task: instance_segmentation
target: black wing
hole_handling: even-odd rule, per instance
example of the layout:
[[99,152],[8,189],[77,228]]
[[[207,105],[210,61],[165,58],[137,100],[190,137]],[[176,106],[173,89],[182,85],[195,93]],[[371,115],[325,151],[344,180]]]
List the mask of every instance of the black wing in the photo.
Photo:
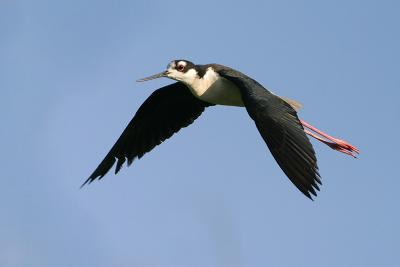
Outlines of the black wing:
[[119,171],[125,161],[130,165],[136,157],[140,158],[145,154],[180,130],[180,129],[189,125],[197,118],[198,118],[207,106],[211,106],[212,104],[197,99],[184,84],[178,82],[173,84],[163,87],[153,92],[140,107],[117,141],[103,160],[82,186],[95,180],[100,179],[109,171],[117,160],[115,175]]
[[321,184],[320,176],[318,172],[317,160],[312,145],[307,137],[294,109],[285,101],[267,90],[256,81],[239,72],[221,65],[216,65],[215,69],[221,76],[229,80],[239,87],[243,102],[250,116],[254,121],[260,133],[270,150],[273,156],[281,168],[288,177],[299,190],[308,197],[312,199],[310,193],[316,196],[316,190],[320,190],[318,184]]

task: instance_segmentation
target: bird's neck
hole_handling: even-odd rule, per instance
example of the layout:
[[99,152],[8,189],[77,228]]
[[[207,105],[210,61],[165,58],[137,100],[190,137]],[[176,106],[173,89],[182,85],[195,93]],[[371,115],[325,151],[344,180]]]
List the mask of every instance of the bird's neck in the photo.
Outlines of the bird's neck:
[[243,106],[243,103],[238,87],[234,84],[228,80],[222,77],[216,72],[214,71],[212,67],[208,67],[203,76],[196,75],[195,79],[191,80],[191,83],[187,85],[194,96],[206,102],[214,104],[226,105],[233,106]]
[[204,75],[201,78],[198,74],[196,70],[190,70],[187,72],[193,72],[193,75],[189,75],[194,78],[187,82],[187,85],[195,96],[200,97],[220,78],[219,74],[216,72],[210,67],[208,67]]

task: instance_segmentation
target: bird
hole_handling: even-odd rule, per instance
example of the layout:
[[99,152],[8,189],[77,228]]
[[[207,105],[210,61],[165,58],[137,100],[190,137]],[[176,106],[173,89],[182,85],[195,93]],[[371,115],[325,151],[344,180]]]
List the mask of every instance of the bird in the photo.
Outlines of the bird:
[[82,185],[89,184],[94,181],[102,179],[116,163],[115,174],[119,172],[125,161],[129,167],[135,159],[139,159],[183,128],[193,123],[203,112],[206,108],[217,105],[244,107],[252,120],[280,168],[297,188],[307,197],[313,200],[322,185],[315,151],[307,135],[312,137],[324,143],[333,149],[354,157],[360,152],[358,148],[345,141],[331,136],[299,118],[297,114],[302,105],[296,101],[276,95],[264,87],[254,79],[234,69],[220,64],[195,64],[187,60],[179,59],[170,61],[165,71],[136,81],[143,82],[165,77],[176,81],[154,91],[143,103],[111,149],[98,166]]

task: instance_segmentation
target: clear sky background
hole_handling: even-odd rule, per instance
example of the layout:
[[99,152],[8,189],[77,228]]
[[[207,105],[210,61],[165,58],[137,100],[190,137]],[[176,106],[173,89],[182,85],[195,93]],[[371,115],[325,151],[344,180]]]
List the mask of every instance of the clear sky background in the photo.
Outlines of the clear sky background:
[[[48,267],[87,266],[195,267],[316,266],[400,266],[400,177],[399,173],[400,59],[400,5],[398,1],[120,1],[31,1],[1,0],[0,5],[0,167],[0,267],[33,266]],[[344,138],[360,148],[362,153],[357,161],[314,141],[324,185],[315,201],[305,198],[288,180],[273,159],[243,107],[210,107],[193,125],[184,129],[118,175],[109,174],[102,180],[80,190],[79,187],[106,154],[142,102],[156,89],[172,81],[165,79],[139,84],[134,80],[164,70],[169,60],[184,58],[200,64],[217,62],[235,68],[251,76],[276,93],[298,100],[304,104],[300,117],[333,135]]]

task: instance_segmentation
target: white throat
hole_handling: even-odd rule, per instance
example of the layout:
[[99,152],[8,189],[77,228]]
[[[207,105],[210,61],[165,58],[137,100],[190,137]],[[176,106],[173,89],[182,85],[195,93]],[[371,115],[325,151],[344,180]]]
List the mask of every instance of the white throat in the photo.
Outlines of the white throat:
[[207,102],[215,104],[234,106],[243,106],[243,104],[239,90],[233,83],[226,79],[222,77],[210,67],[206,71],[205,75],[200,79],[195,69],[192,69],[186,72],[185,77],[182,81],[186,84],[194,95],[200,99]]

